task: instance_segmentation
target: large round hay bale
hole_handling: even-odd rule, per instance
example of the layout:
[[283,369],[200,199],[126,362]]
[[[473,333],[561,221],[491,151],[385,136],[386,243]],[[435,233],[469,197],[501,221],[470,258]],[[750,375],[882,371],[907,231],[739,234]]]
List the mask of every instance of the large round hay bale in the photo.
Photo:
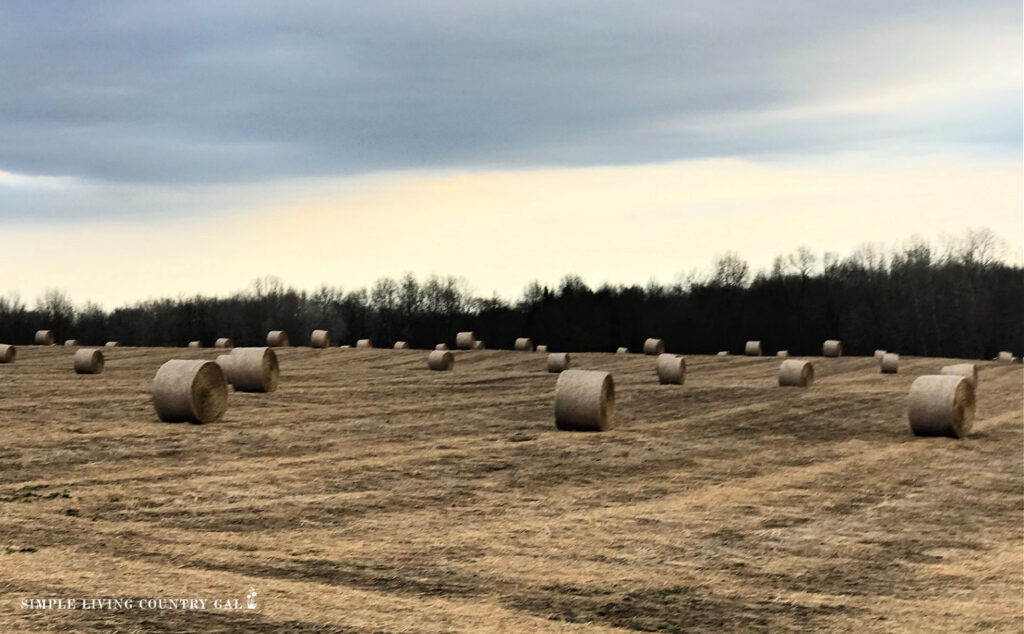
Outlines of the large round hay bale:
[[667,354],[663,354],[658,356],[656,364],[656,373],[660,384],[684,384],[685,380],[686,366],[685,359],[681,355]]
[[428,357],[428,369],[436,371],[449,371],[453,369],[454,361],[454,357],[450,351],[444,350],[433,350]]
[[34,341],[36,345],[54,345],[54,335],[52,330],[39,330],[35,332]]
[[550,373],[557,373],[562,372],[568,369],[570,364],[570,355],[566,352],[561,352],[559,353],[550,353],[547,358],[547,371]]
[[329,331],[321,329],[316,329],[312,331],[310,338],[310,346],[313,348],[329,348],[331,343]]
[[194,340],[189,342],[187,347],[191,349],[199,349],[203,347],[201,342],[197,340]]
[[880,349],[876,349],[874,352],[874,358],[877,359],[881,360],[881,359],[887,352],[886,350]]
[[822,353],[824,357],[840,357],[842,354],[842,343],[838,340],[830,340],[825,341],[823,344]]
[[779,350],[776,355],[777,357],[782,358],[788,358],[789,354],[788,350]]
[[69,339],[65,341],[64,346],[67,347],[77,347],[79,344],[78,340],[74,339]]
[[359,339],[356,344],[356,348],[363,349],[369,349],[374,347],[370,339],[366,338],[367,339]]
[[762,356],[762,347],[760,341],[747,341],[745,345],[745,356]]
[[286,332],[281,330],[273,330],[268,332],[266,339],[268,347],[290,347],[290,340]]
[[73,363],[74,371],[78,374],[98,374],[102,372],[105,364],[103,353],[100,349],[78,349],[73,356]]
[[0,363],[14,363],[17,355],[16,349],[13,345],[5,344],[0,344]]
[[223,372],[217,363],[204,360],[170,360],[162,365],[155,376],[152,389],[153,404],[160,419],[167,422],[183,422],[206,423],[215,421],[222,417],[227,408],[227,382]]
[[246,392],[271,392],[277,389],[280,374],[277,356],[273,349],[269,347],[243,347],[233,349],[229,354],[217,356],[216,362],[223,371],[227,382],[231,384],[235,391]]
[[532,352],[534,348],[531,338],[521,337],[515,340],[514,345],[514,349],[517,351],[525,351]]
[[616,350],[616,354],[625,354],[629,353],[629,349],[626,347],[618,347]]
[[539,353],[546,354],[548,353],[548,346],[545,344],[540,344],[536,346],[535,351]]
[[813,384],[814,378],[814,369],[812,363],[806,360],[786,359],[781,365],[779,371],[778,382],[779,386],[809,387]]
[[880,373],[893,374],[898,373],[900,354],[886,352],[880,359]]
[[435,346],[435,350],[438,351],[446,351],[449,349],[446,343],[440,343]]
[[339,349],[351,349],[352,347],[352,346],[348,344],[344,344],[339,346]]
[[[1008,351],[1000,351],[998,354],[997,360],[1003,362],[1012,363],[1014,359],[1013,353]],[[38,332],[37,334],[37,340],[38,338]]]
[[964,363],[945,366],[941,369],[940,374],[945,375],[951,375],[964,376],[972,388],[976,389],[978,384],[978,372],[976,364],[970,363]]
[[405,341],[396,341],[393,347],[395,349],[408,349],[410,348],[409,344]]
[[120,342],[118,341],[109,341],[104,344],[106,348],[109,348],[120,347]]
[[568,370],[561,373],[556,383],[555,406],[555,423],[557,429],[571,431],[605,431],[612,428],[615,402],[614,383],[611,373],[601,371]]
[[664,353],[664,343],[662,339],[647,338],[643,346],[643,353],[646,355],[651,355],[655,356]]
[[730,353],[727,351],[720,351],[716,353],[716,356],[721,357],[725,357],[729,356]]
[[230,338],[222,337],[222,338],[216,338],[214,347],[218,349],[229,349],[233,347],[233,343]]
[[975,401],[974,390],[966,377],[954,375],[926,375],[917,378],[911,385],[908,402],[908,417],[912,432],[918,436],[949,436],[961,439],[970,432],[973,424]]
[[471,350],[476,340],[473,331],[464,331],[462,332],[458,332],[456,338],[456,348],[464,350]]
[[481,351],[486,349],[485,342],[482,340],[478,340],[474,342],[472,349],[473,350]]

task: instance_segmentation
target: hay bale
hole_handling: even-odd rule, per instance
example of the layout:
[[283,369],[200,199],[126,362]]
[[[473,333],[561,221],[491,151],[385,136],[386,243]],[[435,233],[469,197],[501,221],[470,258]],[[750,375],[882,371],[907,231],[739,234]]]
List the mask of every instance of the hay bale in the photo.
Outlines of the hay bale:
[[104,344],[106,348],[111,348],[120,347],[120,342],[118,341],[109,341]]
[[788,358],[789,354],[788,350],[779,350],[776,355],[777,357],[782,358]]
[[456,348],[464,350],[472,350],[476,340],[474,333],[471,331],[464,331],[462,332],[458,332],[456,338]]
[[201,342],[197,340],[194,340],[189,342],[187,347],[191,349],[199,349],[203,347]]
[[899,354],[886,352],[880,359],[880,372],[886,374],[893,374],[898,373],[899,361]]
[[[1005,351],[999,351],[997,359],[998,361],[1003,362],[1012,363],[1014,358],[1013,352]],[[37,340],[38,338],[38,332],[37,334]]]
[[351,349],[352,346],[347,344],[345,344],[338,347],[341,349]]
[[78,349],[73,356],[73,363],[74,371],[78,374],[98,374],[102,372],[105,364],[103,353],[100,349]]
[[658,356],[656,364],[656,373],[660,384],[677,384],[682,385],[685,381],[686,366],[685,359],[681,355],[667,354],[663,354]]
[[647,338],[643,346],[643,353],[646,355],[656,356],[664,353],[664,343],[662,339]]
[[472,349],[474,350],[481,351],[486,349],[484,340],[478,340],[476,341],[475,341]]
[[881,359],[887,352],[886,350],[878,349],[877,348],[874,352],[874,358],[877,359],[881,360]]
[[359,339],[356,344],[356,348],[361,349],[370,349],[374,347],[372,344],[371,340],[367,338],[368,339]]
[[273,330],[268,332],[266,339],[268,347],[290,347],[290,340],[286,332],[281,330]]
[[964,376],[972,388],[976,389],[978,384],[978,372],[976,364],[970,363],[961,363],[942,367],[940,371],[940,375],[951,375]]
[[625,354],[629,353],[629,349],[626,347],[618,347],[616,350],[616,354]]
[[36,345],[54,345],[54,333],[50,330],[39,330],[35,332],[34,341]]
[[548,346],[545,344],[540,344],[536,346],[535,351],[539,353],[546,354],[548,353]]
[[5,344],[0,344],[0,363],[14,363],[17,355],[16,349],[13,345]]
[[229,354],[217,356],[216,362],[221,368],[228,383],[232,385],[235,391],[246,392],[273,392],[277,388],[280,374],[278,360],[275,352],[269,347],[243,347],[233,349]]
[[973,424],[975,403],[974,390],[966,377],[955,375],[926,375],[917,378],[911,385],[908,402],[908,417],[912,432],[918,436],[946,436],[961,438],[970,433]]
[[222,337],[222,338],[216,338],[214,347],[218,349],[229,349],[233,347],[233,343],[230,338]]
[[570,353],[562,352],[560,353],[550,353],[547,358],[547,371],[550,373],[557,373],[562,372],[568,369],[570,364]]
[[615,402],[614,383],[611,373],[601,371],[568,370],[561,373],[556,383],[555,406],[555,423],[557,429],[568,431],[605,431],[612,428]]
[[842,343],[838,340],[830,340],[823,342],[822,355],[825,357],[840,357],[842,354]]
[[409,349],[410,347],[408,343],[404,341],[396,341],[393,347],[395,349]]
[[762,347],[760,341],[747,341],[745,345],[745,356],[762,356]]
[[330,347],[331,341],[329,332],[326,330],[320,329],[316,329],[312,331],[310,338],[310,346],[313,348],[326,348]]
[[440,343],[435,346],[435,350],[438,351],[446,351],[449,349],[446,343]]
[[729,356],[730,353],[727,351],[720,351],[715,355],[721,357],[725,357]]
[[67,347],[77,347],[79,344],[78,340],[74,339],[69,339],[65,341],[64,346]]
[[515,340],[514,345],[514,349],[517,351],[525,351],[532,352],[534,348],[532,340],[530,338],[520,337]]
[[779,386],[809,387],[813,384],[814,378],[814,372],[813,365],[808,361],[804,360],[786,359],[781,365],[779,371],[778,382]]
[[152,389],[153,404],[160,419],[166,422],[183,422],[206,423],[215,421],[222,417],[227,408],[227,382],[223,372],[217,363],[204,360],[170,360],[162,365],[155,376]]
[[428,369],[436,371],[449,371],[453,369],[454,359],[452,353],[446,350],[433,350],[428,357]]

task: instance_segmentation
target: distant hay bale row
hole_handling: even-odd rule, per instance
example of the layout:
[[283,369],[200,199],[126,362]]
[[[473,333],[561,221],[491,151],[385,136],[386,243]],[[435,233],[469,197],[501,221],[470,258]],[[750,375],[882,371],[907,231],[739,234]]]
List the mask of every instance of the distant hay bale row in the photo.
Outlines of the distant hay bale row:
[[912,432],[918,436],[946,436],[961,438],[969,433],[973,424],[975,404],[974,389],[966,376],[950,375],[927,375],[919,377],[912,383],[908,401],[908,418]]
[[570,365],[570,354],[566,352],[560,352],[556,353],[550,353],[547,358],[547,371],[550,373],[559,373],[568,369]]
[[810,387],[814,381],[814,370],[813,366],[810,362],[805,360],[788,359],[783,361],[779,369],[778,382],[779,386],[804,387]]
[[278,387],[280,370],[276,354],[271,347],[244,347],[232,349],[230,353],[218,356],[216,362],[223,372],[226,380],[232,385],[235,391],[246,392],[272,392]]
[[679,355],[667,354],[662,354],[658,356],[656,364],[656,373],[660,384],[684,384],[685,380],[686,367],[685,358]]
[[286,332],[281,330],[272,330],[267,333],[266,342],[268,347],[290,347],[290,340]]
[[838,340],[834,340],[830,339],[825,341],[823,345],[822,354],[825,357],[838,357],[842,356],[842,343]]
[[36,345],[45,345],[47,346],[54,345],[54,335],[52,330],[37,330],[34,336],[34,341]]
[[610,373],[601,371],[567,370],[561,373],[556,384],[555,407],[555,423],[557,429],[568,431],[605,431],[612,428],[615,402],[614,383]]
[[395,349],[409,349],[409,346],[410,347],[408,343],[404,341],[396,341],[393,347]]
[[454,361],[454,357],[450,351],[437,349],[431,352],[428,356],[427,364],[429,369],[435,371],[449,371],[453,369]]
[[103,352],[98,349],[83,349],[76,350],[73,357],[73,365],[74,371],[78,374],[98,374],[102,373],[105,363]]
[[227,403],[227,380],[220,366],[215,362],[203,360],[170,360],[162,365],[155,376],[151,393],[154,407],[160,419],[166,422],[181,422],[208,423],[220,419],[226,411]]
[[474,333],[471,331],[464,331],[462,332],[458,332],[456,336],[456,348],[463,350],[472,350],[476,341]]
[[664,343],[662,339],[647,338],[643,346],[643,353],[646,355],[656,356],[664,353]]
[[15,362],[17,354],[16,348],[12,345],[6,344],[0,344],[0,363],[6,364]]
[[370,349],[374,347],[370,339],[359,339],[356,344],[356,349]]
[[760,341],[747,341],[745,345],[745,356],[762,356],[762,347]]
[[314,329],[310,336],[310,346],[313,348],[329,348],[331,341],[329,331],[321,329]]
[[222,337],[215,340],[214,348],[221,349],[228,349],[233,347],[233,343],[230,338]]
[[884,374],[893,374],[898,373],[899,362],[900,358],[899,354],[886,352],[880,359],[880,372]]
[[964,376],[967,380],[971,387],[976,389],[978,384],[978,373],[977,366],[972,363],[963,363],[945,366],[940,370],[940,374],[945,375],[953,375]]
[[535,349],[532,341],[530,338],[520,337],[515,340],[514,345],[514,349],[517,351],[526,351],[531,352]]

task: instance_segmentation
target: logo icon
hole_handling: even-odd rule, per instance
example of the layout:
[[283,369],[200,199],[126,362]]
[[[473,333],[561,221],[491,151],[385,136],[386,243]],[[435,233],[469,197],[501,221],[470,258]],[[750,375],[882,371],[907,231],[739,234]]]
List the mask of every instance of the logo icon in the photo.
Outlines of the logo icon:
[[257,603],[256,598],[258,594],[254,587],[250,586],[248,593],[246,595],[246,603],[248,609],[257,609]]

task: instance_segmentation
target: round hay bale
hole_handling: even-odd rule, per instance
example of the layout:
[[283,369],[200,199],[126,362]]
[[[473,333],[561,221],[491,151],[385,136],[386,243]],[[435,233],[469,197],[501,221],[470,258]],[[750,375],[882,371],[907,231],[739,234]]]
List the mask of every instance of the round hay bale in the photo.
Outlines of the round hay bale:
[[65,341],[64,346],[67,347],[77,347],[79,344],[78,340],[73,339],[69,339]]
[[166,422],[183,422],[206,423],[215,421],[222,417],[227,407],[227,382],[223,372],[217,363],[204,360],[170,360],[162,365],[155,376],[152,389],[153,404],[160,419]]
[[899,361],[899,354],[886,352],[880,359],[880,372],[886,374],[893,374],[898,373]]
[[472,349],[480,351],[481,350],[486,350],[485,343],[483,340],[478,340],[476,341],[475,341]]
[[662,339],[647,338],[643,346],[643,353],[646,355],[651,355],[655,356],[664,353],[664,343]]
[[811,362],[804,360],[786,359],[781,365],[779,371],[778,382],[779,386],[809,387],[813,384],[814,378],[814,369]]
[[17,355],[16,349],[13,345],[5,344],[0,344],[0,363],[14,363]]
[[189,342],[187,347],[191,349],[199,349],[203,347],[201,342],[197,340],[194,340]]
[[446,343],[440,343],[435,346],[435,350],[438,351],[446,351],[449,349]]
[[118,341],[109,341],[105,343],[105,347],[108,348],[120,347],[120,342]]
[[[1014,358],[1013,352],[1005,351],[1000,351],[998,354],[997,360],[1001,362],[1005,362],[1012,363]],[[37,344],[38,342],[38,332],[37,334]]]
[[351,349],[352,346],[347,344],[345,344],[338,347],[341,349]]
[[715,355],[721,357],[725,357],[729,356],[729,352],[727,351],[720,351]]
[[395,349],[409,349],[410,347],[408,343],[404,341],[396,341],[393,347]]
[[918,436],[947,436],[961,438],[970,433],[973,424],[975,401],[974,390],[966,377],[955,375],[926,375],[917,378],[911,385],[908,402],[908,417],[912,432]]
[[35,332],[34,341],[36,345],[54,345],[54,335],[52,330],[39,330]]
[[838,340],[830,340],[825,341],[823,344],[822,353],[824,357],[838,357],[842,356],[842,343]]
[[100,349],[78,349],[73,356],[73,363],[74,371],[78,374],[98,374],[102,372],[105,364],[103,353]]
[[535,352],[546,354],[548,353],[548,346],[545,344],[540,344],[535,347]]
[[356,344],[356,348],[363,349],[369,349],[374,347],[370,339],[359,339]]
[[874,358],[880,360],[887,352],[886,350],[878,349],[877,348],[874,352]]
[[978,372],[976,364],[970,363],[957,364],[945,366],[941,369],[940,374],[945,375],[951,375],[964,376],[972,388],[976,389],[978,384]]
[[629,349],[626,347],[618,347],[616,351],[616,354],[625,354],[629,353]]
[[547,358],[547,371],[550,373],[557,373],[562,372],[568,369],[570,364],[570,353],[562,352],[560,353],[550,353]]
[[233,343],[230,338],[222,337],[222,338],[216,338],[214,347],[218,349],[229,349],[233,347]]
[[268,347],[290,347],[290,340],[286,332],[281,330],[273,330],[268,332],[266,339]]
[[601,371],[567,370],[560,374],[556,384],[555,405],[555,423],[557,429],[568,431],[605,431],[612,428],[615,402],[614,383],[611,373]]
[[473,331],[464,331],[462,332],[458,332],[456,338],[456,348],[464,350],[472,350],[476,340]]
[[313,348],[326,348],[330,347],[330,335],[327,330],[317,329],[312,331],[310,338],[310,346]]
[[531,338],[521,337],[515,340],[514,345],[514,349],[517,351],[523,351],[532,352],[534,348]]
[[779,350],[776,356],[780,358],[788,358],[789,354],[788,350]]
[[685,359],[681,355],[667,354],[663,354],[658,356],[656,364],[656,373],[660,384],[677,384],[682,385],[685,381],[686,366]]
[[229,354],[217,356],[216,362],[221,368],[228,383],[232,385],[235,391],[246,392],[273,392],[278,386],[280,370],[276,354],[271,347],[243,347],[233,349]]
[[454,357],[449,350],[433,350],[428,357],[428,369],[436,371],[449,371],[453,369],[454,361]]
[[745,356],[762,356],[762,347],[760,341],[747,341],[745,345]]

